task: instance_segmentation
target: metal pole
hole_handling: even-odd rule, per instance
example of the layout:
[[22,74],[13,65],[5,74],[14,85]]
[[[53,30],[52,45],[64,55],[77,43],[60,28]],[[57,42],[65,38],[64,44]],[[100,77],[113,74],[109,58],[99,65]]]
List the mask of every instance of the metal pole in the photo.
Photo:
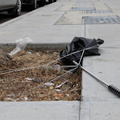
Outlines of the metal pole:
[[105,82],[103,81],[99,78],[87,70],[82,66],[80,64],[73,60],[73,62],[76,66],[76,69],[78,67],[79,69],[79,67],[87,73],[94,78],[96,79],[94,80],[96,80],[103,85],[108,88],[109,91],[116,95],[120,98],[120,88],[119,90],[116,86],[112,85],[109,85]]
[[108,87],[108,84],[107,83],[103,81],[99,78],[87,70],[82,66],[80,64],[73,60],[73,63],[77,66],[78,66],[87,73],[94,78],[99,82],[105,86],[106,87]]

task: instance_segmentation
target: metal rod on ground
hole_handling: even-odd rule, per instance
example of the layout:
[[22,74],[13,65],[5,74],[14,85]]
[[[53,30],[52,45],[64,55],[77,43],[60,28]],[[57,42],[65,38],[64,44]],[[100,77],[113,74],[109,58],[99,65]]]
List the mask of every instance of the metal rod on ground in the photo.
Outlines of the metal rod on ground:
[[109,91],[113,93],[119,97],[120,97],[120,89],[119,89],[113,85],[110,85],[106,83],[102,80],[87,70],[82,66],[80,64],[73,60],[73,63],[77,66],[79,67],[87,73],[94,78],[100,83],[106,87],[107,87]]
[[98,47],[98,45],[93,45],[95,46],[85,48],[81,50],[76,51],[68,54],[67,55],[57,59],[47,64],[47,66],[60,60],[71,55],[82,52],[84,50],[89,50],[90,48],[90,50]]
[[67,71],[63,74],[49,81],[50,82],[52,82],[66,75],[74,72],[77,68],[75,67],[76,68],[71,69],[68,71]]

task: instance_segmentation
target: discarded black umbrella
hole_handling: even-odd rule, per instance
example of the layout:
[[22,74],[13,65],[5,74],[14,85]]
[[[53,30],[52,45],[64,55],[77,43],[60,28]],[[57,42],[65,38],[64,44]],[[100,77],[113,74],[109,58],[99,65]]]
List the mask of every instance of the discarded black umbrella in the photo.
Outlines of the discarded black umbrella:
[[[83,56],[98,55],[100,55],[98,51],[99,44],[100,45],[104,43],[104,41],[100,39],[92,39],[80,37],[74,37],[71,43],[69,44],[71,45],[66,46],[66,49],[65,49],[60,52],[60,57],[63,59],[61,59],[63,63],[68,65],[73,64],[73,60],[77,61],[75,62],[79,62],[79,60],[81,63],[82,59],[81,60],[81,61],[80,60],[80,59],[83,53]],[[84,54],[83,52],[84,50]]]
[[60,56],[63,63],[69,65],[76,65],[76,68],[80,68],[90,75],[94,78],[100,83],[106,87],[107,87],[109,91],[110,91],[119,97],[120,97],[120,90],[113,85],[110,85],[106,83],[96,76],[84,68],[81,63],[82,63],[82,60],[84,56],[95,55],[100,55],[98,51],[99,51],[98,47],[100,47],[98,46],[104,43],[104,41],[100,39],[91,39],[80,37],[75,37],[70,44],[71,45],[66,46],[66,49],[65,49],[60,52]]

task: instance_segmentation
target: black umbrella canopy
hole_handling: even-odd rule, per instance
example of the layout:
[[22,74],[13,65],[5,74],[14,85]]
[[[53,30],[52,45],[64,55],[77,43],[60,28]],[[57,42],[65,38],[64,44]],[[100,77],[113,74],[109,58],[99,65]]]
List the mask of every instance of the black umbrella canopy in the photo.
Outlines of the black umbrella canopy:
[[[73,62],[73,60],[77,62],[78,62],[83,59],[84,56],[96,55],[100,55],[99,51],[98,47],[99,49],[99,45],[103,44],[105,42],[101,39],[92,39],[81,37],[74,37],[70,44],[67,46],[66,45],[66,49],[62,50],[60,53],[60,57],[63,63],[67,65],[71,65],[75,64]],[[84,55],[83,53],[84,51]]]

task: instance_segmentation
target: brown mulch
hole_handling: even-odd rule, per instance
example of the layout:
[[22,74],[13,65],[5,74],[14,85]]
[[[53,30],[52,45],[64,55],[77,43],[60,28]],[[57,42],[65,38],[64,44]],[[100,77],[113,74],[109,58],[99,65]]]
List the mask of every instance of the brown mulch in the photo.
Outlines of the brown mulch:
[[44,52],[40,51],[34,51],[31,50],[27,51],[22,51],[12,57],[14,58],[12,59],[15,64],[15,66],[7,67],[6,66],[1,69],[0,70],[0,100],[3,101],[53,101],[60,100],[67,101],[80,100],[81,88],[81,71],[79,70],[73,73],[70,73],[56,79],[55,78],[61,75],[65,74],[64,69],[54,69],[55,64],[57,64],[56,66],[60,67],[62,65],[60,61],[56,63],[52,64],[51,64],[47,67],[43,66],[59,58],[59,52],[54,52],[48,51]]

